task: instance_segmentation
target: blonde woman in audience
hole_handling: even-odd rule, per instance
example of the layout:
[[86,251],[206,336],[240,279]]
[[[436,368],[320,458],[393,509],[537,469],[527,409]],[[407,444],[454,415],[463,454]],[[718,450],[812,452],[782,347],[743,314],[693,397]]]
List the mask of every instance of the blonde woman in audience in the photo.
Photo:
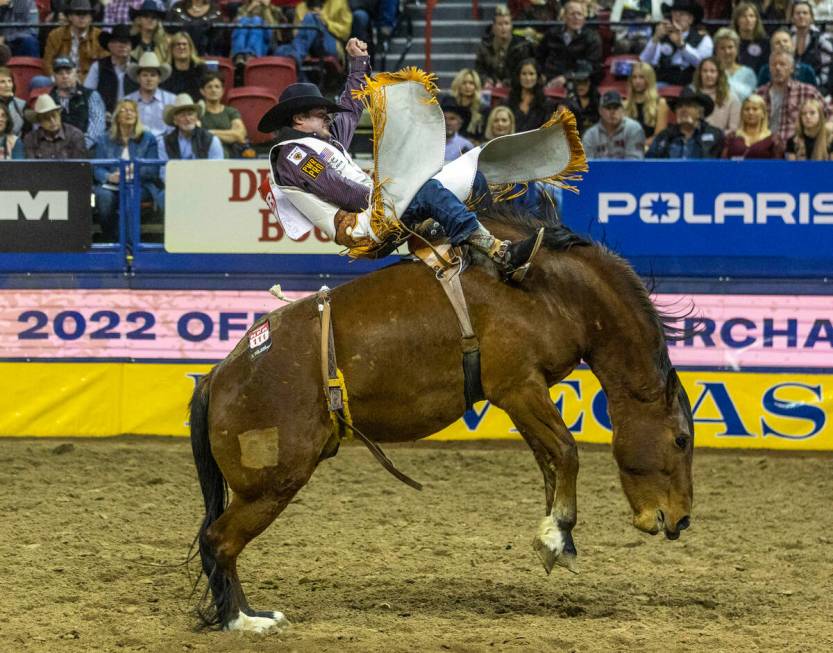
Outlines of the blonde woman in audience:
[[130,59],[139,60],[144,52],[153,52],[157,57],[160,63],[170,63],[170,52],[168,44],[168,39],[161,22],[165,17],[165,10],[162,4],[156,0],[144,0],[137,9],[131,9],[130,16],[133,21],[132,34],[133,48]]
[[655,134],[664,130],[667,126],[670,111],[666,100],[659,95],[656,86],[656,75],[651,65],[643,62],[635,62],[628,79],[627,98],[624,104],[625,115],[637,121],[642,127],[646,137],[646,149],[650,144]]
[[787,141],[785,158],[789,160],[817,160],[826,161],[831,160],[831,153],[833,149],[833,131],[824,121],[823,107],[817,99],[808,99],[800,106],[799,123],[795,135]]
[[470,140],[481,141],[485,127],[485,121],[481,109],[481,94],[482,88],[480,78],[475,70],[467,68],[462,68],[451,83],[451,93],[459,105],[468,109],[471,115],[469,123],[462,128],[463,135]]
[[509,135],[515,133],[515,120],[513,112],[507,106],[496,106],[490,113],[487,120],[484,134],[486,142],[498,137]]
[[171,76],[159,86],[175,95],[186,93],[194,97],[199,97],[202,78],[206,72],[204,61],[199,57],[194,43],[190,35],[184,31],[179,31],[172,36],[169,44],[171,55]]
[[739,129],[735,132],[727,135],[724,153],[724,158],[735,159],[780,159],[782,150],[774,139],[769,127],[767,110],[765,101],[760,95],[752,94],[743,102],[741,110],[741,123]]
[[715,45],[715,57],[725,72],[731,89],[741,102],[754,92],[758,85],[756,73],[751,68],[739,64],[737,59],[739,54],[740,38],[734,30],[725,27],[718,30],[713,38]]
[[709,124],[725,132],[733,131],[737,129],[740,123],[740,113],[741,103],[735,94],[731,91],[726,74],[713,56],[702,60],[697,68],[692,85],[694,89],[707,95],[713,99],[715,104],[714,109],[706,119]]

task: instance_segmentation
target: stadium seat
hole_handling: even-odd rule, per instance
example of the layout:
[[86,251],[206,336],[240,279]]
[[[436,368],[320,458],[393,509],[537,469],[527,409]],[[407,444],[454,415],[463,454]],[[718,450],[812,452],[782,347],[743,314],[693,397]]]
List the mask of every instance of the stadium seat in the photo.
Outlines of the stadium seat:
[[244,85],[270,88],[275,90],[278,97],[287,86],[297,81],[296,61],[289,57],[269,56],[249,59],[246,64],[244,74]]
[[26,100],[29,98],[29,84],[32,78],[39,75],[45,75],[43,67],[43,59],[35,57],[11,57],[8,61],[6,65],[11,70],[15,87],[15,95],[20,98]]
[[230,89],[227,94],[226,103],[239,111],[247,130],[250,141],[255,145],[269,142],[272,137],[268,134],[263,134],[256,129],[260,118],[277,102],[278,96],[272,88],[264,87],[244,86]]
[[661,97],[668,98],[675,98],[679,96],[682,91],[684,87],[679,85],[670,85],[658,89],[658,93]]
[[209,66],[216,65],[217,72],[221,75],[224,81],[225,93],[227,99],[229,90],[234,87],[234,67],[230,58],[226,57],[210,55],[205,58],[205,63]]
[[510,88],[503,86],[491,88],[491,108],[501,104],[504,104],[508,98],[510,93]]
[[604,95],[607,92],[612,91],[616,91],[624,98],[627,94],[628,89],[627,86],[627,81],[616,81],[609,83],[604,83],[598,87],[598,91],[600,95]]
[[567,95],[567,91],[566,87],[563,86],[559,87],[544,88],[544,94],[547,98],[554,99],[564,99]]

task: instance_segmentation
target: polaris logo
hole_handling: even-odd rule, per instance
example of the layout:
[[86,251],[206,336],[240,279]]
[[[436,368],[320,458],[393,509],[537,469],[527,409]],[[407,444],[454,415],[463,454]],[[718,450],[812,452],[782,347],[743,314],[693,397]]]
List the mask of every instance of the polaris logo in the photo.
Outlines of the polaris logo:
[[599,193],[598,200],[599,223],[609,223],[611,218],[638,216],[641,221],[647,224],[673,224],[682,221],[689,224],[724,224],[730,221],[739,221],[746,225],[763,225],[767,223],[833,225],[833,193],[802,193],[764,192],[752,194],[739,192],[720,193],[715,198],[712,207],[695,206],[695,193],[648,192],[638,196],[625,192]]
[[32,194],[27,191],[0,191],[0,220],[16,221],[21,220],[39,221],[45,219],[51,221],[66,221],[70,218],[68,208],[69,202],[69,193],[65,191],[42,191]]

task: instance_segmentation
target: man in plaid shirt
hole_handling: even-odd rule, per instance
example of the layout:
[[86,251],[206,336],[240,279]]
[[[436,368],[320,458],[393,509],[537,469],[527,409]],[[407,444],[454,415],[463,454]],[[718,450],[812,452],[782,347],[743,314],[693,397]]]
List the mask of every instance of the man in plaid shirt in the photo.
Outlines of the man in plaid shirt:
[[817,99],[824,108],[826,120],[830,118],[830,110],[819,92],[814,86],[791,79],[796,64],[793,55],[787,51],[777,50],[770,55],[769,65],[772,81],[758,88],[757,93],[763,97],[766,103],[769,116],[769,123],[773,133],[784,145],[795,133],[798,122],[800,108],[807,99]]

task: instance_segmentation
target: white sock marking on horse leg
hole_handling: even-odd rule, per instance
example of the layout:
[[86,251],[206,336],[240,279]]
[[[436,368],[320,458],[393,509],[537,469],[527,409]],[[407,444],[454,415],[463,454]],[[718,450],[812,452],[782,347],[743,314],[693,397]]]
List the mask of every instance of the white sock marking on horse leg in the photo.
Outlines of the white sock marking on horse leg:
[[553,515],[549,515],[543,519],[539,527],[538,538],[548,549],[555,552],[557,556],[562,553],[564,546],[564,539],[556,523]]
[[272,617],[249,616],[240,611],[237,617],[228,623],[225,629],[229,631],[244,631],[262,634],[268,632],[273,629],[278,629],[289,625],[289,622],[281,612],[271,612]]

